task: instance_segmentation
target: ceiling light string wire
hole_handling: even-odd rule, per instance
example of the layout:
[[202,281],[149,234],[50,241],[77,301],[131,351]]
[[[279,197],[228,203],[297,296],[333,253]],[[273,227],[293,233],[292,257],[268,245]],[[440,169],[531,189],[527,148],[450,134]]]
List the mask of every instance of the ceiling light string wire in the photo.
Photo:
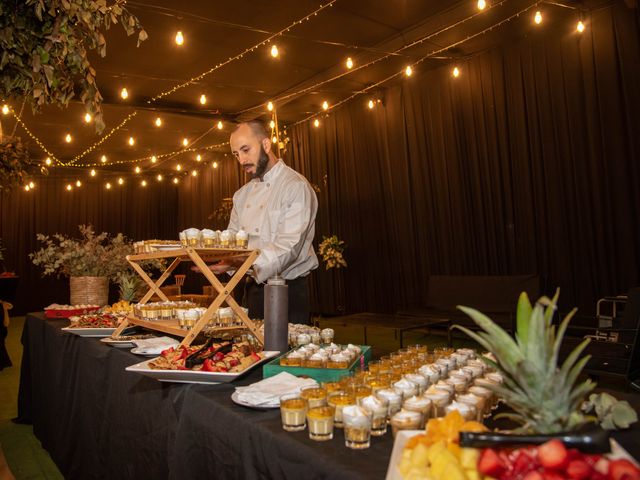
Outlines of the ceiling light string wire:
[[[435,50],[424,56],[411,65],[414,66],[433,56],[455,47],[472,39],[485,34],[516,18],[537,6],[539,2],[535,2],[525,8],[493,25],[476,33],[445,47]],[[328,110],[332,110],[360,95],[376,88],[394,78],[405,73],[404,70],[401,70],[357,92],[330,106]],[[327,112],[318,112],[307,117],[292,124],[293,127],[325,114]]]

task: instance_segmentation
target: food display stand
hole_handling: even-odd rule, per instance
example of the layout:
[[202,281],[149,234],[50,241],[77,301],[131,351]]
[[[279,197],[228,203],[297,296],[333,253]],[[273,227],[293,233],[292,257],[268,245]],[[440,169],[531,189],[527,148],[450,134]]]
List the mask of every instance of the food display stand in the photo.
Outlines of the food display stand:
[[[130,255],[126,257],[134,269],[149,287],[148,291],[138,303],[145,304],[155,295],[164,301],[170,301],[160,288],[180,263],[185,261],[192,262],[197,266],[213,288],[217,294],[205,312],[190,330],[186,330],[179,327],[177,319],[149,320],[139,318],[132,314],[128,315],[114,332],[113,336],[121,335],[125,328],[132,325],[137,325],[145,328],[183,337],[181,345],[189,346],[202,330],[213,318],[220,306],[225,303],[230,307],[241,321],[243,326],[212,327],[211,331],[226,331],[247,328],[256,339],[260,345],[264,345],[264,338],[256,322],[252,321],[237,303],[231,294],[234,289],[254,262],[259,254],[259,250],[249,250],[241,248],[204,248],[186,247],[171,249],[163,249],[153,252]],[[208,267],[207,263],[231,259],[243,259],[243,263],[238,267],[227,283],[223,285]],[[151,259],[173,259],[161,275],[156,281],[152,280],[139,263]]]

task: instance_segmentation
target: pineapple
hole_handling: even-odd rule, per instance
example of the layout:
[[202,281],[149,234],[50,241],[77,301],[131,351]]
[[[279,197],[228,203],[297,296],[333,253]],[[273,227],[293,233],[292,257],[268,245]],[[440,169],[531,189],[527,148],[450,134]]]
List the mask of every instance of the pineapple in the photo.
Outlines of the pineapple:
[[135,273],[129,272],[120,272],[117,278],[117,282],[119,285],[119,290],[120,300],[125,300],[133,303],[136,298],[138,290],[141,284],[141,279]]
[[482,329],[478,333],[458,325],[454,327],[463,331],[495,356],[496,361],[482,357],[484,361],[504,376],[504,384],[493,388],[515,412],[501,415],[513,420],[522,426],[515,431],[519,433],[533,433],[550,434],[574,430],[589,420],[580,410],[583,400],[596,386],[590,379],[576,385],[578,377],[591,356],[579,357],[589,342],[587,338],[575,348],[562,364],[558,367],[558,356],[562,340],[567,327],[576,310],[571,311],[561,322],[557,331],[552,322],[559,294],[559,290],[552,300],[542,296],[533,308],[525,292],[520,295],[517,310],[517,330],[515,339],[486,316],[471,308],[459,306]]

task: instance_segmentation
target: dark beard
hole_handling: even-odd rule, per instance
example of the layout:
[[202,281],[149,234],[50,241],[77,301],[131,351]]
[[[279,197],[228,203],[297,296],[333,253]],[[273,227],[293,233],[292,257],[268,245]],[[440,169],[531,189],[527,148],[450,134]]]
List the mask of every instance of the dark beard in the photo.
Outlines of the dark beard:
[[267,168],[269,160],[269,157],[261,144],[260,149],[260,153],[256,167],[256,170],[254,174],[252,174],[252,178],[258,178],[262,179],[263,176]]

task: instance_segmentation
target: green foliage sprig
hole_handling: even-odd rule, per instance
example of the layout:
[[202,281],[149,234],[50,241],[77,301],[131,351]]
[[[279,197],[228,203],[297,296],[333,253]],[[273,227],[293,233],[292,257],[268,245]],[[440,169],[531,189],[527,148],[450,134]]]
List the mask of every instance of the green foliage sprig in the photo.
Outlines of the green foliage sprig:
[[38,169],[38,173],[45,174],[48,172],[44,167],[40,168],[37,162],[31,160],[27,149],[18,137],[6,136],[1,138],[0,143],[0,192],[4,190],[9,190],[14,187],[24,184],[30,174],[34,173]]
[[343,255],[346,245],[344,241],[338,239],[337,235],[333,235],[329,237],[323,236],[323,239],[319,246],[318,252],[321,256],[325,264],[326,271],[332,268],[347,268],[347,263]]
[[44,105],[54,104],[65,108],[77,92],[88,113],[93,116],[96,130],[100,133],[104,127],[101,103],[103,99],[96,83],[96,72],[89,61],[88,52],[97,51],[103,58],[106,54],[106,43],[104,32],[114,24],[120,23],[128,35],[138,32],[138,45],[148,37],[138,20],[125,7],[125,0],[117,0],[108,5],[106,0],[0,0],[0,96],[6,98],[25,98],[36,112]]

